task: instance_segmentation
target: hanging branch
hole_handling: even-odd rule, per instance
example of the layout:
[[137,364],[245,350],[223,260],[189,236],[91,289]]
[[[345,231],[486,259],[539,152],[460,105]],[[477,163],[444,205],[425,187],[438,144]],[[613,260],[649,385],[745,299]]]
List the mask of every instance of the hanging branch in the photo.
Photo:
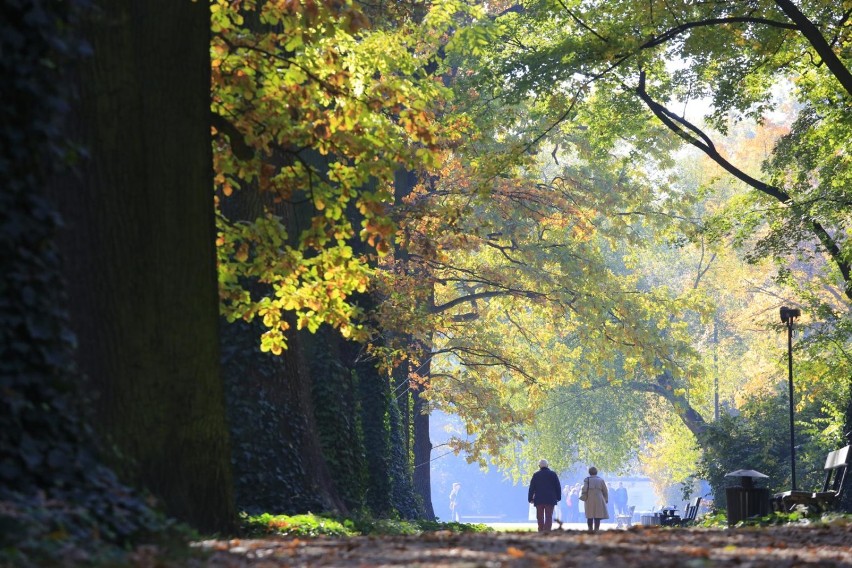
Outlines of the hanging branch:
[[824,227],[817,221],[808,215],[800,204],[795,203],[790,195],[781,189],[758,180],[735,166],[721,155],[708,135],[692,123],[670,111],[665,107],[651,98],[645,88],[645,72],[641,70],[639,84],[635,91],[639,97],[661,122],[682,139],[699,149],[726,171],[748,185],[790,207],[793,213],[806,221],[826,251],[838,267],[846,284],[845,295],[852,300],[852,281],[852,266],[845,260],[837,243]]

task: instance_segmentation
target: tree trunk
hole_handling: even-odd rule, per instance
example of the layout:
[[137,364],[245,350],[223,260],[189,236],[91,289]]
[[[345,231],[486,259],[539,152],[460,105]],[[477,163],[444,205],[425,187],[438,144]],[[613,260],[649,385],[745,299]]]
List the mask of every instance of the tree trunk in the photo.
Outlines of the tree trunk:
[[166,512],[203,530],[229,530],[234,522],[229,448],[219,358],[217,279],[215,263],[210,126],[209,6],[202,2],[112,0],[104,2],[86,31],[94,53],[77,70],[80,99],[71,133],[89,151],[76,177],[67,177],[54,189],[67,226],[61,239],[69,284],[72,324],[79,337],[79,363],[97,393],[96,424],[103,437],[118,451],[118,469],[128,481],[146,487],[164,502]]
[[[413,389],[414,404],[413,415],[414,437],[414,461],[415,465],[413,477],[415,491],[422,498],[426,516],[430,520],[435,520],[435,515],[431,497],[431,458],[432,444],[429,433],[430,419],[425,400],[421,396],[422,388]],[[427,361],[426,366],[428,371],[429,364]]]
[[[296,329],[295,321],[291,318],[287,335],[288,349],[278,356],[260,352],[259,345],[263,329],[260,325],[224,324],[230,326],[222,335],[238,345],[237,350],[225,343],[226,362],[224,369],[228,386],[231,430],[240,447],[235,454],[239,503],[254,511],[264,510],[277,512],[302,513],[312,510],[346,512],[347,508],[340,495],[323,452],[320,431],[317,427],[312,393],[314,376],[305,351],[311,340]],[[296,247],[299,228],[310,224],[311,206],[306,203],[299,205],[274,203],[273,195],[261,192],[254,182],[246,181],[231,196],[219,195],[221,211],[227,219],[233,222],[258,220],[269,210],[278,215],[289,232],[289,243]],[[257,297],[272,294],[266,285],[247,285]],[[268,420],[265,429],[258,415],[263,412],[274,412],[274,428]],[[263,411],[257,411],[250,402],[259,403],[261,393],[265,397]],[[279,159],[272,161],[276,167],[284,167],[286,163]],[[261,489],[260,494],[250,494],[254,490]],[[240,337],[247,332],[251,337]],[[255,388],[262,386],[262,393]]]
[[309,365],[306,356],[306,349],[303,337],[306,332],[297,332],[294,318],[291,322],[291,331],[288,335],[288,350],[281,356],[286,356],[285,368],[287,372],[286,376],[297,399],[301,415],[299,419],[304,420],[305,427],[302,438],[302,446],[304,450],[302,457],[302,464],[314,486],[317,495],[328,509],[344,514],[347,510],[337,490],[323,453],[314,408],[312,392],[312,379]]

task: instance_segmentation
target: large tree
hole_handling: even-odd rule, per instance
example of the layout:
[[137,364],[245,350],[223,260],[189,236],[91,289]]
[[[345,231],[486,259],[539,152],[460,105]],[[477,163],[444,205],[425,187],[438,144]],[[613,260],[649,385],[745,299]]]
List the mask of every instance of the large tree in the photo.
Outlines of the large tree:
[[[299,404],[289,404],[287,422],[304,434],[303,455],[314,456],[321,440],[327,455],[299,462],[298,468],[319,485],[327,508],[340,508],[334,494],[343,493],[352,508],[364,505],[351,499],[364,494],[375,513],[388,514],[392,506],[411,517],[413,499],[400,497],[388,502],[387,485],[393,483],[397,494],[410,493],[410,460],[402,434],[407,415],[398,423],[390,405],[388,373],[376,371],[376,359],[363,357],[361,346],[347,340],[368,337],[361,314],[375,299],[367,292],[376,258],[391,249],[393,226],[387,211],[393,197],[393,183],[397,170],[427,168],[437,160],[439,138],[431,106],[442,101],[444,89],[421,74],[437,47],[433,39],[449,22],[440,8],[424,28],[414,26],[408,5],[381,14],[351,3],[296,3],[289,5],[214,2],[213,121],[216,134],[215,159],[219,226],[220,296],[225,317],[262,322],[261,349],[281,357],[290,375],[276,384],[298,393],[312,392],[319,398],[314,406],[302,395]],[[349,438],[356,424],[363,437],[353,449],[341,448],[341,431]],[[343,340],[323,330],[320,344],[303,333],[319,331],[321,325],[336,329]],[[337,479],[330,480],[320,458],[324,456]],[[361,473],[367,473],[366,486],[360,487]],[[340,365],[354,373],[339,373]],[[299,356],[302,349],[314,357]],[[348,393],[356,398],[341,401]]]
[[75,362],[77,337],[68,320],[69,296],[64,289],[72,272],[64,272],[58,248],[59,230],[63,222],[46,190],[54,176],[78,176],[69,166],[69,151],[79,148],[77,139],[69,141],[62,125],[73,100],[67,71],[90,51],[76,28],[81,16],[89,14],[88,1],[46,2],[25,0],[5,2],[0,10],[0,50],[4,55],[0,64],[4,80],[0,85],[0,164],[3,181],[0,203],[0,264],[4,277],[0,286],[0,329],[0,470],[0,564],[28,566],[73,562],[82,548],[90,551],[109,545],[124,547],[165,528],[163,522],[136,492],[119,482],[113,472],[102,464],[102,449],[89,424],[92,392]]
[[61,244],[72,325],[78,339],[78,362],[96,395],[95,429],[115,452],[113,463],[126,481],[152,491],[168,513],[205,530],[227,530],[235,519],[219,350],[213,201],[209,190],[213,186],[210,126],[210,7],[200,2],[135,2],[129,1],[103,2],[86,18],[81,32],[91,46],[91,56],[77,62],[72,78],[79,92],[67,133],[82,148],[75,173],[58,179],[51,190],[64,220]]

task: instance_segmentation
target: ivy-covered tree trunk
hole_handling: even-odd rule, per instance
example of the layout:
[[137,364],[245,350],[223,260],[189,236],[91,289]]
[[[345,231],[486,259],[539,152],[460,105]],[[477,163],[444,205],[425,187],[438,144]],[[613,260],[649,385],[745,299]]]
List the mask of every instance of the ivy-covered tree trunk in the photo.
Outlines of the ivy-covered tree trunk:
[[265,512],[284,514],[292,514],[326,509],[309,489],[305,468],[302,463],[302,443],[305,427],[296,402],[289,394],[290,388],[284,374],[286,358],[260,352],[258,336],[263,332],[260,322],[247,323],[240,321],[223,325],[223,373],[225,377],[229,424],[231,433],[236,503],[239,510],[254,514]]
[[365,458],[366,454],[361,434],[359,393],[356,373],[342,360],[341,349],[342,341],[337,331],[325,326],[314,335],[302,334],[301,338],[305,344],[311,369],[313,393],[313,404],[318,434],[322,445],[324,456],[339,494],[348,508],[355,510],[364,508],[367,479]]
[[[413,479],[415,491],[422,498],[426,517],[431,520],[436,518],[431,497],[431,462],[432,444],[429,432],[430,423],[428,410],[426,406],[426,402],[422,395],[422,388],[418,387],[412,391],[413,401],[414,462]],[[430,363],[427,361],[423,370],[424,376],[429,376]]]
[[[316,379],[307,352],[312,339],[297,330],[293,320],[287,334],[289,348],[278,355],[260,352],[260,337],[265,328],[257,321],[248,324],[238,322],[224,325],[223,336],[224,370],[228,393],[229,421],[234,443],[233,457],[236,479],[237,504],[249,512],[302,513],[309,511],[347,511],[347,505],[341,497],[323,451],[321,427],[317,424],[313,392]],[[310,208],[308,204],[277,203],[273,195],[260,191],[254,181],[243,181],[240,189],[229,196],[218,194],[222,214],[231,222],[250,222],[262,217],[268,210],[277,214],[288,229],[290,245],[296,245],[299,227],[310,223]],[[257,282],[249,286],[257,297],[272,293],[265,285]],[[328,345],[317,350],[328,358]]]
[[[312,394],[312,385],[313,379],[307,357],[307,350],[302,333],[293,331],[288,337],[289,348],[286,352],[286,379],[291,382],[294,393],[298,398],[302,412],[300,418],[305,424],[302,440],[303,451],[302,459],[312,485],[312,489],[329,510],[343,512],[347,510],[340,497],[323,453]],[[293,320],[291,330],[295,330],[296,326]]]
[[0,412],[0,566],[64,565],[81,549],[93,550],[106,544],[126,546],[141,536],[163,529],[148,506],[99,461],[97,440],[87,425],[90,397],[74,365],[75,339],[67,318],[68,303],[56,242],[60,220],[53,203],[46,199],[48,181],[55,175],[72,175],[65,167],[63,150],[68,148],[61,127],[69,96],[63,70],[79,56],[80,39],[68,33],[87,3],[74,1],[9,0],[0,5],[0,106],[0,260]]
[[346,341],[341,348],[344,364],[353,370],[356,376],[358,390],[360,427],[365,453],[364,457],[366,474],[365,504],[377,517],[388,517],[393,510],[392,495],[392,479],[390,474],[391,456],[391,438],[389,430],[388,413],[391,402],[390,382],[381,376],[371,360],[359,360],[360,346]]
[[76,175],[63,178],[54,191],[66,223],[62,237],[73,327],[79,336],[79,363],[97,394],[96,427],[117,453],[116,465],[124,479],[148,489],[162,501],[168,513],[203,530],[229,530],[235,518],[219,349],[210,127],[209,6],[202,2],[112,0],[101,3],[84,30],[94,52],[77,68],[78,101],[71,133],[87,150]]
[[[377,517],[386,517],[395,514],[407,519],[422,518],[424,513],[412,481],[412,469],[403,417],[395,401],[396,394],[392,389],[391,378],[376,367],[376,361],[365,356],[363,345],[343,339],[335,330],[321,329],[317,337],[301,339],[314,345],[311,352],[313,372],[316,424],[322,436],[324,453],[333,473],[336,485],[347,500],[358,499],[357,506],[365,506]],[[366,295],[361,302],[371,302]]]
[[[404,427],[404,421],[407,417],[401,414],[399,406],[392,401],[388,410],[389,414],[388,425],[391,437],[391,447],[389,469],[391,480],[393,507],[403,519],[416,519],[424,516],[423,507],[416,495],[412,477],[412,471],[408,441],[406,437],[408,429]],[[391,397],[398,396],[395,391],[391,391]],[[402,394],[407,396],[407,392]]]

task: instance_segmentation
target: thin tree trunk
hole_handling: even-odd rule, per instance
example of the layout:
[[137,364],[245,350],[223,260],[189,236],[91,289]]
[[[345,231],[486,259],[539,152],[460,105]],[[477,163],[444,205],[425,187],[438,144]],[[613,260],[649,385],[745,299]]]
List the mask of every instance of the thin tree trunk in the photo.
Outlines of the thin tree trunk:
[[[422,388],[413,389],[414,461],[415,465],[413,477],[415,491],[422,498],[426,516],[431,520],[435,520],[435,515],[431,497],[431,458],[432,444],[429,433],[430,417],[426,407],[426,402],[422,397]],[[428,368],[430,363],[426,361],[424,376],[428,376]]]

